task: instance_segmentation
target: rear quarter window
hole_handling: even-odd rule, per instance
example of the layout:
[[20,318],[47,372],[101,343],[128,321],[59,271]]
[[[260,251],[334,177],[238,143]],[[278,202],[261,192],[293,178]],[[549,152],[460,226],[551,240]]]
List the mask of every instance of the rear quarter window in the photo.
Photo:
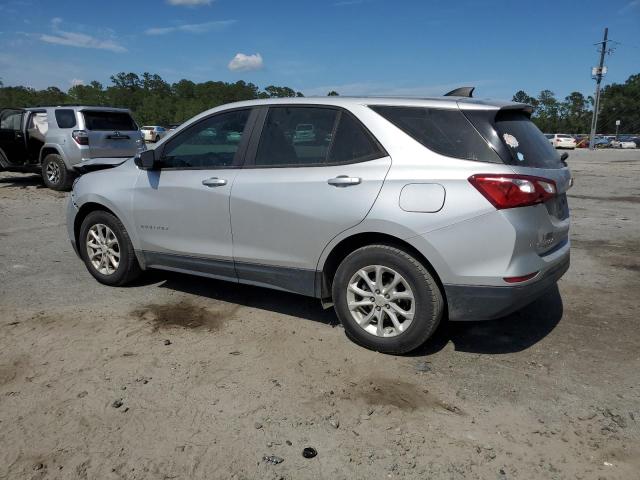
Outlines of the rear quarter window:
[[88,130],[107,131],[129,131],[138,130],[138,128],[132,117],[126,112],[104,111],[82,111],[86,127]]
[[[562,164],[558,153],[543,134],[530,119],[528,115],[521,111],[504,110],[497,113],[494,124],[496,133],[505,146],[508,157],[504,159],[505,163],[517,166],[540,168],[562,168]],[[563,134],[558,137],[569,137]]]
[[446,156],[460,159],[493,163],[502,163],[500,158],[462,113],[457,109],[440,109],[420,107],[371,106],[372,109],[430,150]]
[[75,111],[71,109],[56,109],[55,114],[56,122],[59,128],[63,128],[63,129],[76,127],[76,120]]

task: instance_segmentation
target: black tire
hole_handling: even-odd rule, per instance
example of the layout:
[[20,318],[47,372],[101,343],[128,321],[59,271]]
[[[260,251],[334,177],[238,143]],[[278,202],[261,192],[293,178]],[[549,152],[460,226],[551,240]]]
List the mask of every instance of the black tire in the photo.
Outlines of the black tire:
[[160,139],[161,138],[157,135],[156,135],[154,143],[157,143]]
[[48,188],[59,191],[67,191],[71,189],[75,177],[74,173],[68,170],[61,156],[57,154],[49,154],[44,159],[42,163],[42,168],[41,172],[44,183]]
[[[339,266],[334,277],[332,289],[335,310],[349,338],[360,345],[375,351],[393,354],[402,354],[412,351],[424,344],[437,328],[444,312],[444,303],[443,296],[438,285],[426,267],[414,257],[401,249],[386,245],[370,245],[358,249],[346,257]],[[406,280],[414,295],[414,315],[413,320],[406,330],[395,336],[389,337],[378,336],[368,332],[359,326],[349,310],[347,299],[347,290],[350,280],[360,269],[374,265],[380,265],[394,270]]]
[[[95,278],[101,283],[111,286],[121,286],[131,282],[137,278],[141,272],[130,238],[123,224],[117,217],[110,213],[105,211],[94,211],[89,213],[82,223],[78,240],[78,247],[87,268],[94,278]],[[87,237],[92,226],[100,224],[105,225],[114,233],[117,240],[120,257],[117,267],[113,273],[107,274],[103,274],[94,266],[89,257],[87,242]]]

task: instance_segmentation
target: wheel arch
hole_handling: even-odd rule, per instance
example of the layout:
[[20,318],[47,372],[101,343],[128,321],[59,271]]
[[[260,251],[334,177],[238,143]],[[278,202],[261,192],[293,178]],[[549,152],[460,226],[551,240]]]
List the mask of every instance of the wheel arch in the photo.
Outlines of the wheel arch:
[[[44,146],[43,146],[40,152],[39,162],[42,164],[47,155],[54,154],[62,156],[60,153],[60,149],[54,146],[50,145],[46,145]],[[64,157],[63,160],[64,162]],[[66,166],[66,161],[65,164]]]
[[357,249],[368,245],[381,244],[396,247],[414,256],[432,275],[440,290],[446,306],[446,295],[442,280],[432,263],[424,254],[413,245],[407,241],[386,233],[376,232],[359,232],[345,238],[340,241],[331,249],[324,262],[319,270],[316,285],[317,294],[324,303],[331,298],[331,294],[333,278],[338,267],[344,258]]
[[75,215],[73,228],[74,236],[77,245],[79,245],[79,238],[80,230],[82,223],[87,216],[91,213],[95,211],[104,211],[109,213],[119,218],[117,214],[112,210],[104,205],[96,202],[87,202],[80,207],[77,214]]

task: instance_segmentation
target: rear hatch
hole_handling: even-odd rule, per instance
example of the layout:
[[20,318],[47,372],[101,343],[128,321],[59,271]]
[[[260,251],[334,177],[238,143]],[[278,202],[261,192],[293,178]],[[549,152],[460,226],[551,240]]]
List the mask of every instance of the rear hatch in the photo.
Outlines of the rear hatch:
[[136,123],[127,111],[117,110],[95,110],[87,109],[82,111],[85,126],[89,139],[89,158],[114,157],[132,157],[140,150],[141,136]]
[[522,221],[534,224],[529,226],[536,229],[536,251],[541,255],[547,254],[563,246],[568,241],[569,227],[569,212],[566,193],[572,182],[570,170],[545,136],[530,119],[530,111],[523,106],[514,105],[496,111],[480,110],[462,110],[467,117],[495,150],[504,162],[512,168],[515,174],[537,177],[550,180],[555,184],[555,195],[545,201],[546,215],[540,216],[537,208],[512,209],[511,214],[527,215]]

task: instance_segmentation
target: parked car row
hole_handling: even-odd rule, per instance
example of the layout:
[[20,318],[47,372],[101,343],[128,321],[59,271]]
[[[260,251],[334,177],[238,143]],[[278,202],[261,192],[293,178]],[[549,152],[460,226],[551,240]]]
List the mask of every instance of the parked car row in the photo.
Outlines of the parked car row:
[[[558,149],[590,148],[590,139],[589,135],[583,134],[574,135],[566,134],[545,134],[551,145]],[[594,143],[595,148],[612,148],[631,149],[640,147],[640,136],[624,135],[617,136],[613,135],[607,136],[595,136]]]

